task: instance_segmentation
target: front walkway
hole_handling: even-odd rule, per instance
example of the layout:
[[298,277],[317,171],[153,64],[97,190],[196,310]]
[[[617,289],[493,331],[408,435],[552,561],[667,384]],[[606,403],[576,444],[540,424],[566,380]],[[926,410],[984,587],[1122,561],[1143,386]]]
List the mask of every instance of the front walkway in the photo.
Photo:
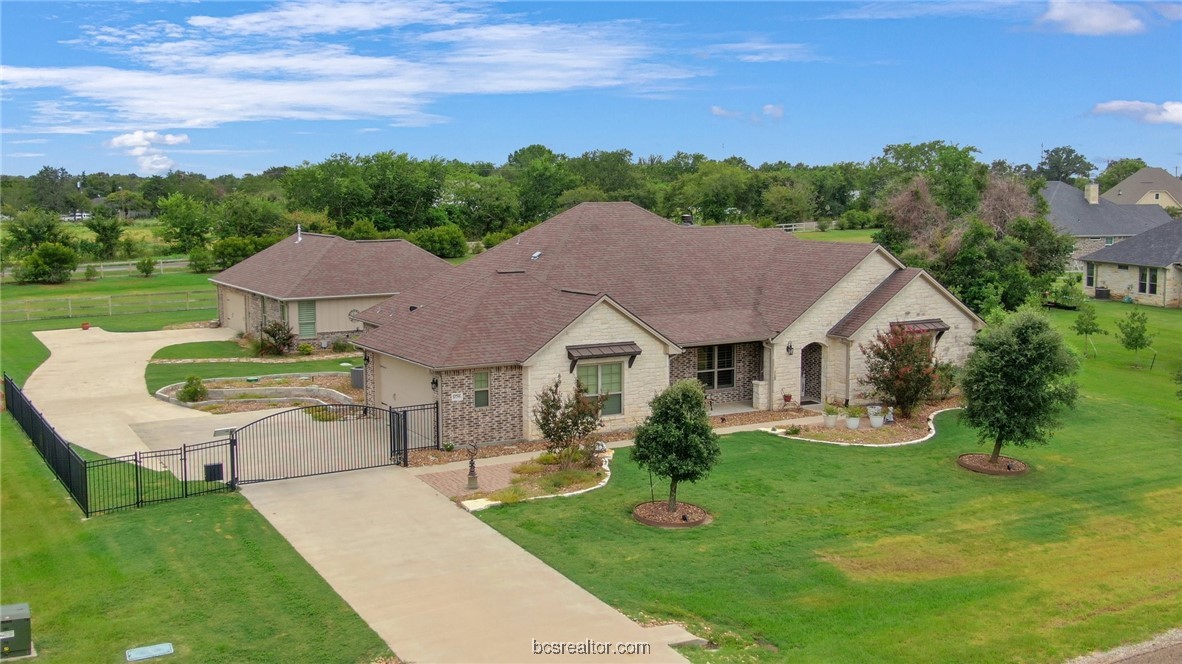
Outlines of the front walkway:
[[[28,379],[22,389],[32,402],[66,440],[100,454],[118,456],[148,449],[131,428],[131,424],[167,420],[201,418],[214,422],[214,416],[159,401],[147,392],[144,375],[150,357],[162,347],[189,342],[230,340],[235,335],[233,330],[221,328],[201,328],[131,333],[111,333],[96,327],[86,330],[76,328],[33,332],[52,354]],[[209,433],[202,440],[213,438],[211,424]]]
[[[255,507],[386,642],[403,661],[445,663],[554,661],[571,662],[612,661],[685,662],[667,643],[690,636],[673,625],[645,630],[450,501],[406,469],[389,467],[244,486],[241,491]],[[534,654],[534,643],[585,642],[589,639],[599,643],[649,643],[649,656],[614,657],[599,655],[546,657]]]

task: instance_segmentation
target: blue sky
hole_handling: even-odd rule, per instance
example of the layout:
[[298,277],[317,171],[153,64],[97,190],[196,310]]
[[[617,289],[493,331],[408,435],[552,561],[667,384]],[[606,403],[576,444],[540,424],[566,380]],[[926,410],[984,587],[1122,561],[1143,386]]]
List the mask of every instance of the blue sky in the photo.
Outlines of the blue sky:
[[1172,172],[1182,167],[1182,3],[983,0],[964,2],[477,2],[304,0],[292,2],[80,3],[6,2],[0,5],[0,173],[27,176],[48,165],[78,172],[135,172],[146,175],[180,169],[214,176],[319,161],[334,153],[366,154],[386,150],[500,164],[517,148],[538,142],[573,156],[588,150],[630,149],[637,156],[688,151],[719,159],[735,154],[757,164],[777,160],[815,164],[868,160],[888,144],[939,139],[981,149],[980,159],[1038,163],[1041,149],[1070,144],[1100,167],[1109,159],[1135,155]]

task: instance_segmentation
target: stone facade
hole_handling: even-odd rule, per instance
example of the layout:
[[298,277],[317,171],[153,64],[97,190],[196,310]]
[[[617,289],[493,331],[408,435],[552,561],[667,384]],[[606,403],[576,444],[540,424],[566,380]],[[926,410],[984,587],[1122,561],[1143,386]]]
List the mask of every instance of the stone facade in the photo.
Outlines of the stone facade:
[[[522,369],[515,365],[489,368],[443,371],[435,373],[439,380],[440,412],[442,425],[441,442],[459,445],[472,443],[496,443],[516,441],[523,439],[522,417],[523,401]],[[475,402],[473,373],[486,370],[489,375],[489,398],[487,406],[476,408]]]
[[1088,287],[1085,281],[1084,292],[1091,297],[1095,297],[1095,286],[1109,289],[1111,299],[1122,300],[1127,296],[1137,303],[1152,306],[1175,308],[1182,306],[1182,270],[1174,266],[1163,268],[1157,268],[1157,294],[1139,293],[1140,267],[1135,265],[1127,265],[1122,270],[1118,264],[1106,263],[1095,263],[1095,279],[1094,286]]
[[376,353],[368,350],[364,352],[364,365],[365,369],[364,380],[364,388],[365,392],[364,403],[372,405],[378,403],[376,399],[376,388],[375,381],[376,371],[374,371],[374,367],[378,366],[378,358]]
[[[1077,237],[1075,240],[1075,246],[1067,268],[1070,271],[1082,272],[1085,268],[1085,262],[1081,260],[1082,257],[1104,248],[1109,245],[1104,237]],[[1117,236],[1113,238],[1113,243],[1119,242],[1128,238]]]
[[[762,342],[734,343],[735,387],[707,390],[707,397],[714,403],[743,402],[752,402],[753,396],[752,381],[762,379]],[[669,377],[669,385],[683,379],[697,378],[697,347],[687,347],[683,353],[670,358]]]

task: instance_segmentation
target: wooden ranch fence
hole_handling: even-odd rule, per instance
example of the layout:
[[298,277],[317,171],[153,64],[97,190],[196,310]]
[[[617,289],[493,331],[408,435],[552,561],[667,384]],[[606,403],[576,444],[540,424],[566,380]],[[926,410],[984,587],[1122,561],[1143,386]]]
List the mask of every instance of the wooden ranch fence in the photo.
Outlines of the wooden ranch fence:
[[197,291],[160,292],[153,293],[97,296],[78,296],[51,298],[4,300],[0,305],[0,322],[6,323],[61,318],[78,318],[190,310],[211,309],[217,307],[217,293],[213,289]]

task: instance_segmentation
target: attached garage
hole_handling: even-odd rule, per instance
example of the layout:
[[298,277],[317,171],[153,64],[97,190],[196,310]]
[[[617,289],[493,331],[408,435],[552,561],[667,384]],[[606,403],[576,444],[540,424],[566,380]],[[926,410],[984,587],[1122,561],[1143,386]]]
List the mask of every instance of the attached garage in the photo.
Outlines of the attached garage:
[[242,333],[246,332],[247,293],[235,289],[224,287],[218,287],[219,303],[219,323],[221,327],[230,329]]

